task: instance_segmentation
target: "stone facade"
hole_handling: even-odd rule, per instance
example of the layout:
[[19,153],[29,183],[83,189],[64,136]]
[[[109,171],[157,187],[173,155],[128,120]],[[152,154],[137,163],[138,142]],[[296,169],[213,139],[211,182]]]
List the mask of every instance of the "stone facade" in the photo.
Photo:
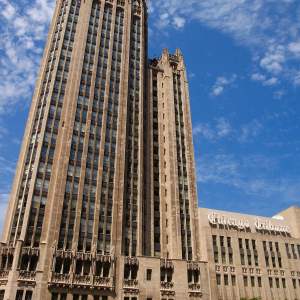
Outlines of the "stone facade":
[[208,262],[208,268],[210,287],[210,299],[251,299],[255,297],[265,300],[291,300],[300,299],[300,237],[299,232],[300,208],[292,207],[272,218],[263,217],[211,210],[200,208],[199,213],[200,230],[202,259]]
[[[0,299],[20,300],[41,299],[134,299],[140,297],[171,299],[176,295],[180,297],[203,297],[200,275],[205,278],[205,264],[200,263],[197,239],[198,225],[194,160],[187,79],[182,54],[178,51],[173,55],[164,50],[161,58],[149,61],[147,57],[147,9],[145,0],[57,0],[54,14],[29,115],[9,203],[0,252],[1,264]],[[190,273],[193,281],[181,280],[181,275]],[[146,275],[154,279],[143,280]]]
[[[178,49],[173,55],[165,49],[160,58],[147,59],[147,9],[145,0],[57,0],[54,14],[29,115],[11,194],[0,249],[0,300],[158,300],[237,299],[259,295],[266,299],[299,299],[299,266],[300,248],[299,209],[293,208],[282,213],[282,218],[289,221],[280,221],[274,228],[269,224],[259,224],[269,231],[280,230],[280,235],[264,232],[255,232],[246,224],[237,223],[229,218],[217,219],[210,211],[198,208],[188,84],[183,56]],[[230,223],[228,228],[221,228],[217,222]],[[270,257],[268,266],[264,267],[264,257]],[[283,235],[287,225],[293,230]],[[254,286],[260,277],[262,287]],[[252,216],[235,216],[252,220]],[[245,258],[241,264],[241,252]]]

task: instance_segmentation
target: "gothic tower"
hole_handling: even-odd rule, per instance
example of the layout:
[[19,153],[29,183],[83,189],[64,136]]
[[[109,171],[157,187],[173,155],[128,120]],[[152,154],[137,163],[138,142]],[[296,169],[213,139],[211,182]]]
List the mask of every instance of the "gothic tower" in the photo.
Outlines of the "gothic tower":
[[164,50],[161,59],[147,60],[147,6],[145,0],[57,0],[56,6],[29,115],[11,194],[0,250],[0,300],[108,300],[171,299],[176,294],[179,299],[188,299],[189,295],[200,297],[200,266],[199,257],[196,185],[187,77],[182,54],[177,50],[174,56]]
[[[52,283],[61,280],[54,274],[60,274],[66,280],[68,274],[76,274],[79,288],[82,281],[93,280],[84,276],[93,274],[97,277],[106,272],[108,291],[113,285],[113,275],[116,257],[120,255],[133,256],[142,255],[142,209],[141,205],[143,173],[143,120],[145,69],[147,58],[147,16],[145,1],[115,0],[58,0],[37,82],[12,191],[2,242],[2,263],[9,272],[5,299],[25,298],[41,299]],[[34,288],[18,290],[20,280],[34,282]]]

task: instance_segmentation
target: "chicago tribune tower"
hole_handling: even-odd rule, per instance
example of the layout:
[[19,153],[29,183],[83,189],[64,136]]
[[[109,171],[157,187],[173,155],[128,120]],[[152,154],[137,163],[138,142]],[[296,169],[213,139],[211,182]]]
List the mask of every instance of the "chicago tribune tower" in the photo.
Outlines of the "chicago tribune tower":
[[[172,56],[166,49],[160,58],[149,60],[147,56],[147,9],[145,0],[57,0],[54,14],[32,102],[10,198],[1,245],[1,286],[0,299],[20,300],[41,299],[49,300],[166,299],[185,299],[202,297],[200,282],[201,266],[199,257],[196,186],[188,87],[183,57],[179,50]],[[189,291],[188,277],[194,282]]]
[[271,218],[198,208],[188,84],[183,57],[179,49],[172,55],[165,49],[159,58],[147,59],[147,5],[146,0],[56,0],[56,7],[38,77],[10,197],[0,248],[0,300],[235,300],[248,299],[277,300],[300,300],[300,208],[292,207]]

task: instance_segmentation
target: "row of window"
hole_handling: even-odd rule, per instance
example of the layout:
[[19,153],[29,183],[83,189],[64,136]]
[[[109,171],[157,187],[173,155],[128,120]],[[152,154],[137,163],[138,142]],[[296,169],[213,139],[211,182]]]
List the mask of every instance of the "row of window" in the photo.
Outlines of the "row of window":
[[[45,134],[41,155],[39,159],[41,164],[47,164],[47,173],[39,172],[35,185],[34,194],[37,195],[47,196],[52,164],[55,148],[58,126],[61,114],[61,108],[62,102],[56,101],[65,91],[65,83],[68,73],[67,63],[64,70],[64,61],[69,63],[71,54],[71,50],[66,53],[61,53],[58,66],[62,66],[60,75],[65,74],[62,76],[57,76],[55,80],[52,96],[51,105],[48,113],[47,126],[47,135]],[[50,84],[52,79],[52,71],[54,67],[56,59],[55,53],[60,40],[60,31],[62,30],[64,18],[63,17],[67,9],[67,3],[63,2],[61,8],[62,14],[58,19],[56,26],[56,31],[53,37],[51,49],[43,81],[34,124],[31,139],[32,143],[29,148],[27,154],[25,171],[30,170],[35,160],[37,144],[40,142],[40,133],[41,127],[45,114],[46,101],[48,96]],[[40,238],[45,210],[45,201],[38,202],[36,196],[34,201],[31,202],[31,210],[28,229],[26,234],[25,245],[39,247]],[[31,171],[24,174],[21,192],[23,196],[19,195],[20,205],[15,216],[19,214],[18,221],[14,223],[18,229],[19,234],[23,223],[24,211],[27,201],[27,195],[31,178]],[[63,40],[63,44],[65,49],[72,45],[72,41],[68,39],[68,30],[75,32],[77,23],[73,21],[74,14],[71,12],[68,17],[68,24],[72,24],[66,30]],[[76,14],[79,9],[79,5],[72,1],[70,9],[75,6]],[[15,226],[12,229],[12,237],[15,233]],[[39,135],[39,139],[34,137]]]
[[[237,279],[236,275],[232,274],[224,274],[223,276],[220,274],[216,274],[216,279],[217,285],[223,285],[227,286],[231,285],[232,286],[236,286],[237,284]],[[243,283],[244,287],[257,287],[261,288],[262,286],[262,277],[260,276],[254,277],[256,276],[243,276]],[[268,281],[270,289],[271,288],[287,288],[287,283],[285,278],[272,277],[268,277]],[[296,279],[292,279],[292,283],[294,288],[296,289],[297,287],[297,281]],[[300,285],[300,279],[299,281],[299,287]]]
[[[59,242],[59,247],[71,247],[72,242],[76,211],[79,180],[70,176],[66,184],[65,204],[64,204]],[[81,169],[81,162],[83,151],[83,145],[85,133],[87,109],[78,104],[77,107],[75,121],[73,131],[72,146],[70,154],[70,161],[68,169],[69,174],[69,170],[74,168],[74,163]],[[85,96],[88,100],[91,81],[91,75],[89,78],[83,66],[79,95],[79,99]],[[91,64],[91,70],[93,69],[94,59],[94,51],[90,44],[86,44],[84,59],[84,66]],[[97,28],[94,22],[98,22],[99,16],[91,17],[89,26],[93,27],[93,31],[89,31],[87,39],[95,34],[97,37]],[[92,12],[99,9],[99,5],[94,2],[92,8]],[[97,163],[97,161],[93,161],[92,154],[90,157],[90,163]],[[83,198],[83,203],[86,198],[87,194]],[[89,244],[86,248],[90,248]],[[67,195],[72,195],[71,197]]]
[[174,106],[175,106],[176,129],[177,151],[178,173],[178,183],[179,189],[180,210],[182,250],[182,255],[183,259],[192,259],[192,249],[190,217],[189,208],[189,196],[188,185],[183,185],[182,182],[188,182],[187,174],[186,157],[186,148],[184,132],[183,107],[183,102],[181,88],[182,90],[180,74],[173,73]]
[[[126,255],[130,255],[135,256],[137,248],[137,214],[138,194],[137,192],[138,178],[137,174],[139,162],[138,158],[139,152],[139,139],[138,141],[140,126],[139,121],[140,87],[140,79],[137,75],[137,72],[140,72],[140,49],[135,46],[135,41],[140,41],[141,39],[140,30],[137,29],[141,27],[141,22],[140,18],[134,16],[132,20],[132,24],[130,42],[130,56],[129,67],[131,74],[129,77],[128,88],[129,91],[128,96],[127,112],[126,155],[125,188],[124,193],[124,206],[123,225],[124,229],[123,240],[123,253]],[[137,167],[133,167],[135,163]]]
[[[159,139],[158,134],[153,134],[153,164],[154,168],[153,168],[154,192],[153,198],[154,204],[154,213],[153,211],[154,219],[154,250],[156,256],[160,256],[161,246],[161,237],[160,216],[160,205],[161,201],[160,196],[160,185],[159,181],[160,175],[159,167],[160,159],[158,154],[159,152]],[[157,72],[153,70],[153,78],[152,82],[153,88],[153,131],[158,130],[158,120],[157,116],[158,112],[158,103],[157,90],[158,85],[157,76]]]
[[[33,131],[31,138],[31,143],[29,148],[27,151],[26,164],[25,169],[32,169],[32,166],[35,160],[37,143],[36,136],[37,132],[36,131],[37,128],[41,128],[41,124],[44,116],[45,94],[44,88],[46,84],[49,86],[51,79],[51,74],[49,71],[49,67],[54,68],[55,58],[52,57],[48,62],[47,70],[44,76],[42,91],[40,95],[40,99],[38,101],[39,108],[36,113],[35,121]],[[16,227],[18,227],[17,237],[20,233],[23,221],[25,204],[28,200],[24,201],[27,197],[26,193],[28,193],[29,186],[31,181],[31,175],[24,173],[23,178],[21,191],[20,189],[19,194],[19,200],[16,212],[15,213],[10,239],[11,243],[15,239],[16,231]],[[52,40],[52,45],[57,45],[60,39],[57,32],[54,36]],[[58,21],[57,28],[62,28],[63,24],[63,19],[59,17]],[[61,5],[60,11],[66,11],[66,2],[63,2]],[[40,107],[43,106],[43,109]]]
[[[231,237],[218,236],[214,235],[212,237],[213,245],[214,259],[215,263],[223,262],[221,264],[233,264],[233,254],[232,241]],[[251,266],[253,265],[258,266],[259,264],[258,254],[256,242],[255,240],[245,239],[239,238],[238,241],[240,256],[240,261],[242,265],[247,265]],[[274,268],[278,267],[282,269],[282,259],[279,244],[279,242],[266,241],[262,241],[263,251],[264,249],[265,262],[266,268],[271,266]],[[297,259],[296,248],[297,250],[300,258],[300,245],[297,245],[285,243],[286,250],[288,258],[292,258]]]

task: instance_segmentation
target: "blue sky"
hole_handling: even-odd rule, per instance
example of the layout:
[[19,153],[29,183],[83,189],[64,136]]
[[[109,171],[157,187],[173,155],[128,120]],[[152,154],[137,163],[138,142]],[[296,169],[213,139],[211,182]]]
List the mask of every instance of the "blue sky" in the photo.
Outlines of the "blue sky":
[[[300,0],[153,0],[149,5],[150,14],[149,45],[150,56],[159,56],[162,49],[166,47],[174,51],[178,46],[185,56],[189,76],[197,171],[199,204],[206,207],[265,215],[271,215],[291,205],[300,205],[300,28]],[[46,0],[0,0],[0,222],[2,222],[21,142],[37,71],[54,3]]]

